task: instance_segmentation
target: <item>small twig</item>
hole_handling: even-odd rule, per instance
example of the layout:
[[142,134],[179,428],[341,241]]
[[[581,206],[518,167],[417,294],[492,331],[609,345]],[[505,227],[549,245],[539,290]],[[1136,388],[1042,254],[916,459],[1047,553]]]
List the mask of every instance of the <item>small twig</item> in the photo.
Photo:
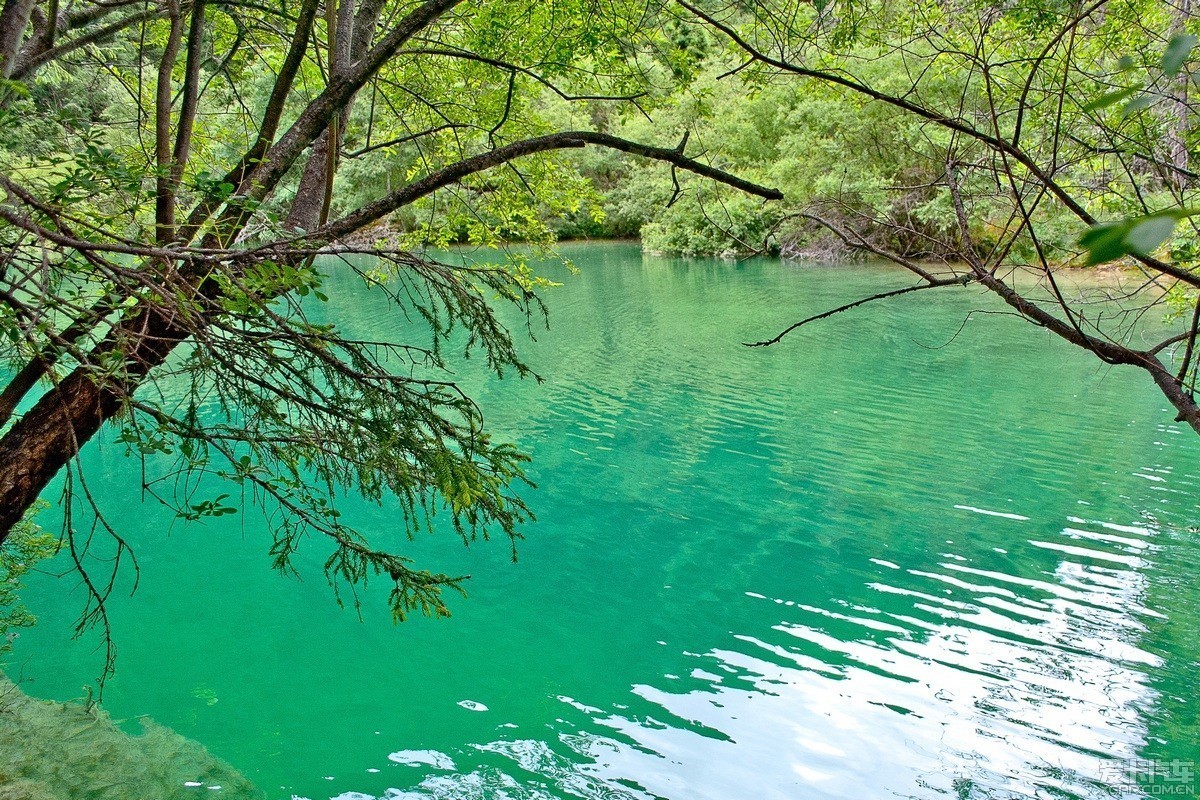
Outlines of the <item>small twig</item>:
[[1195,305],[1190,327],[1187,333],[1187,343],[1183,360],[1180,370],[1176,378],[1177,382],[1182,384],[1186,376],[1193,355],[1197,333],[1197,329],[1200,324],[1200,296],[1198,296]]
[[771,339],[752,343],[744,342],[743,345],[749,347],[758,347],[769,346],[777,343],[790,333],[803,326],[875,301],[898,296],[926,289],[937,288],[949,286],[966,286],[975,279],[968,275],[951,279],[933,281],[906,287],[896,290],[875,294],[807,318],[791,325]]

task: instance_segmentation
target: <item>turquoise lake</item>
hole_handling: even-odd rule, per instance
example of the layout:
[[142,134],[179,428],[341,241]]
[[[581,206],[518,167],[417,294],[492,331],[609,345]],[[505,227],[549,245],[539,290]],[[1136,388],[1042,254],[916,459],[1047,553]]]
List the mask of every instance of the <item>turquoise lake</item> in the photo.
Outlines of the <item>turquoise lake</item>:
[[[301,554],[302,581],[272,572],[266,523],[253,512],[186,526],[153,501],[139,502],[140,466],[114,443],[91,447],[83,460],[89,485],[138,551],[141,586],[111,608],[119,661],[103,702],[115,719],[147,716],[197,741],[239,769],[274,800],[633,798],[705,799],[1137,797],[1118,777],[1132,758],[1184,763],[1200,756],[1200,438],[1177,423],[1147,376],[1114,368],[1012,316],[974,287],[921,293],[829,318],[763,350],[743,347],[805,316],[910,280],[883,266],[818,267],[759,260],[741,263],[644,257],[635,244],[565,246],[581,274],[549,269],[565,285],[547,292],[551,327],[521,349],[546,382],[490,379],[472,362],[459,375],[495,430],[533,456],[528,502],[537,514],[513,564],[505,537],[466,548],[450,533],[403,542],[397,507],[346,500],[346,512],[363,529],[436,570],[471,575],[467,598],[451,598],[452,619],[390,623],[379,584],[366,591],[362,616],[338,607],[319,570],[328,549],[314,539]],[[77,698],[101,669],[96,636],[70,637],[84,597],[72,580],[38,576],[24,595],[40,624],[20,637],[7,669],[32,695]],[[350,332],[377,339],[401,336],[409,324],[358,282],[334,274],[328,285],[330,311]]]

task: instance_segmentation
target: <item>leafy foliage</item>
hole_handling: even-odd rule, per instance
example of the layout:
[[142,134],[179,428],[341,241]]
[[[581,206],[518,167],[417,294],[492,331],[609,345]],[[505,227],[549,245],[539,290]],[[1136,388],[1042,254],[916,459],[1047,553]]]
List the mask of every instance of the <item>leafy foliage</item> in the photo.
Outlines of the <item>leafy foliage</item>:
[[[133,5],[88,0],[59,14],[56,0],[21,19],[7,2],[0,20],[0,162],[0,356],[12,371],[0,397],[0,540],[56,474],[66,481],[65,534],[91,596],[82,624],[103,623],[106,599],[131,548],[108,519],[96,519],[116,545],[112,561],[87,557],[91,536],[75,541],[72,514],[100,511],[72,457],[110,420],[120,426],[118,440],[146,471],[145,490],[190,523],[203,523],[257,504],[271,521],[270,557],[281,572],[298,570],[297,553],[311,537],[327,542],[324,569],[340,602],[372,578],[391,586],[389,606],[398,621],[413,611],[446,616],[445,590],[461,590],[462,578],[419,568],[396,551],[388,532],[358,530],[339,510],[339,498],[351,492],[397,509],[403,534],[450,529],[464,544],[497,534],[515,544],[530,513],[520,496],[527,457],[486,430],[481,410],[452,381],[456,358],[480,358],[494,374],[533,378],[497,308],[516,307],[531,332],[545,317],[536,293],[550,285],[532,266],[556,241],[555,218],[600,219],[599,194],[562,153],[596,145],[651,158],[767,198],[779,193],[741,180],[684,152],[600,134],[589,122],[563,129],[583,102],[615,110],[654,107],[669,79],[689,74],[703,40],[663,6],[636,1],[474,2],[459,0],[296,0],[264,5],[175,0]],[[330,284],[360,281],[413,324],[405,341],[367,341],[346,332],[354,310],[341,308]],[[478,245],[486,254],[475,259],[435,254],[458,244]],[[226,491],[212,491],[207,476],[227,481]],[[89,567],[110,570],[106,580],[88,577]]]
[[41,560],[52,557],[58,552],[60,544],[58,538],[45,532],[34,523],[33,518],[49,504],[40,503],[28,512],[25,519],[15,527],[4,547],[0,549],[0,655],[10,648],[12,638],[18,635],[19,629],[33,625],[36,619],[19,600],[19,592],[23,585],[21,580]]

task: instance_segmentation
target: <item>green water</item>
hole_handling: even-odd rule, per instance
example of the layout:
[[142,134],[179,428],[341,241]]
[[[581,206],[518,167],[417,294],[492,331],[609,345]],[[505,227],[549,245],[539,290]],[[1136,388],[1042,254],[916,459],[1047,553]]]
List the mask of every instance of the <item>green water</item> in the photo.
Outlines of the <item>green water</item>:
[[[450,535],[402,545],[428,566],[474,575],[451,621],[417,619],[393,628],[369,591],[363,620],[336,606],[318,571],[325,548],[311,543],[305,581],[271,573],[263,521],[252,515],[181,527],[160,506],[136,503],[139,467],[112,444],[86,454],[91,485],[138,549],[142,585],[112,607],[120,664],[104,700],[115,718],[149,715],[239,768],[272,798],[662,798],[1109,797],[1127,793],[1102,781],[1127,758],[1197,759],[1200,634],[1197,456],[1200,440],[1175,424],[1150,382],[1133,370],[1115,370],[1007,315],[966,315],[999,306],[974,288],[920,295],[831,319],[766,350],[740,347],[801,317],[907,279],[882,267],[827,268],[643,258],[635,246],[569,248],[582,273],[549,294],[552,330],[523,349],[546,383],[486,380],[474,367],[461,373],[494,427],[534,456],[534,523],[514,565],[503,541],[461,548]],[[9,670],[34,695],[72,698],[100,669],[95,639],[69,640],[82,595],[46,577],[26,594],[41,623],[20,640]],[[335,277],[330,302],[356,333],[384,339],[406,325],[379,298]],[[396,508],[349,504],[353,519],[386,540],[397,527]]]

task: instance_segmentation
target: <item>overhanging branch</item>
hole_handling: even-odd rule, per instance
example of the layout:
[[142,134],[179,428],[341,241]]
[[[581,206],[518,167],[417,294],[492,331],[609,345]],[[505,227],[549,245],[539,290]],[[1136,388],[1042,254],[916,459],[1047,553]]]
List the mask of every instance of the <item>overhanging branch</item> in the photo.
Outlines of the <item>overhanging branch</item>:
[[596,145],[667,163],[767,200],[782,200],[784,194],[777,189],[762,186],[684,155],[679,150],[646,145],[607,134],[589,131],[570,131],[518,141],[462,160],[432,173],[313,232],[312,238],[331,241],[352,234],[392,212],[472,175],[532,154]]
[[761,347],[773,345],[779,342],[790,333],[806,325],[858,307],[876,301],[886,299],[927,289],[951,286],[964,286],[972,282],[973,278],[969,275],[950,279],[936,280],[899,289],[875,294],[804,319],[791,325],[770,339],[752,343],[746,342],[742,345],[749,347]]

